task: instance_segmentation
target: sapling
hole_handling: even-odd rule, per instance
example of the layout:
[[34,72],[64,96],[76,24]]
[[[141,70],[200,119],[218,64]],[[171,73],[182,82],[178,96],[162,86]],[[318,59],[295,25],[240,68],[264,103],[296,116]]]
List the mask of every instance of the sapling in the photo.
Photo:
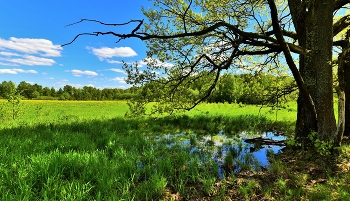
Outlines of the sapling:
[[7,98],[8,102],[12,104],[12,119],[14,120],[20,116],[23,112],[23,108],[21,103],[22,99],[22,97],[21,96],[16,94],[17,95],[9,95]]

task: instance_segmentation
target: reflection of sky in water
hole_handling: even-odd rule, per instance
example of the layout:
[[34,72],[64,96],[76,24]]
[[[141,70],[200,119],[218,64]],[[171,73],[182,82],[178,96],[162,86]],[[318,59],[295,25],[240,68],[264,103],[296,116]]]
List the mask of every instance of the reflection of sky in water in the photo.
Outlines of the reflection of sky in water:
[[268,132],[261,135],[250,133],[243,132],[238,138],[233,138],[227,137],[221,130],[218,135],[214,136],[207,135],[200,138],[196,137],[197,141],[197,145],[192,147],[190,143],[190,139],[191,134],[187,135],[185,133],[177,134],[169,134],[163,137],[157,137],[158,140],[167,140],[167,146],[170,147],[174,146],[176,143],[182,145],[186,147],[190,146],[191,147],[190,152],[191,154],[198,153],[209,150],[212,154],[212,159],[218,163],[219,167],[219,174],[221,178],[224,172],[223,168],[225,156],[229,153],[229,150],[233,148],[239,150],[238,144],[241,143],[241,151],[238,158],[243,159],[244,154],[251,153],[259,163],[260,166],[268,166],[269,164],[267,156],[267,150],[269,150],[275,154],[277,154],[285,146],[269,145],[262,145],[260,149],[256,149],[252,153],[250,148],[254,148],[254,144],[246,143],[242,140],[257,137],[261,137],[265,139],[280,140],[285,140],[286,136],[276,135],[272,132]]
[[[285,146],[267,145],[263,145],[262,148],[254,152],[253,153],[253,154],[257,159],[259,161],[261,166],[265,166],[269,165],[267,155],[267,150],[272,150],[274,154],[276,154]],[[284,140],[287,138],[284,136],[280,136],[282,135],[276,136],[273,134],[275,133],[269,132],[268,133],[264,133],[263,138],[275,140]],[[253,145],[249,145],[252,147],[253,147]]]

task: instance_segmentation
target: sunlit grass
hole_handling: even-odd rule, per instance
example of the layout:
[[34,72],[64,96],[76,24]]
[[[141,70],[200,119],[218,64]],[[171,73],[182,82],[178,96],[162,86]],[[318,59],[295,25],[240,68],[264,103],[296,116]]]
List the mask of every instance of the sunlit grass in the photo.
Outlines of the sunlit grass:
[[[210,154],[210,148],[190,154],[190,147],[199,145],[199,136],[212,135],[211,141],[220,141],[219,130],[233,137],[244,131],[252,130],[256,131],[277,130],[292,133],[296,114],[296,104],[291,104],[289,108],[278,110],[277,122],[275,111],[264,108],[259,112],[260,107],[234,104],[201,104],[196,109],[181,115],[152,119],[145,118],[125,119],[124,115],[128,108],[125,101],[90,102],[84,101],[22,101],[26,111],[18,119],[1,122],[0,131],[0,200],[177,200],[203,199],[222,200],[260,200],[264,198],[272,200],[348,200],[350,189],[349,162],[350,148],[346,145],[342,147],[342,154],[336,158],[337,169],[311,171],[322,166],[315,164],[318,159],[313,155],[307,158],[305,153],[296,151],[285,154],[295,157],[286,159],[272,156],[270,168],[260,173],[252,166],[258,166],[251,155],[238,158],[238,150],[232,150],[224,160],[226,171],[224,177],[220,179],[218,173],[218,164],[213,161]],[[187,147],[181,144],[185,139],[181,136],[177,138],[157,138],[154,136],[183,133],[188,137],[189,143]],[[232,171],[238,164],[244,172],[238,173]]]

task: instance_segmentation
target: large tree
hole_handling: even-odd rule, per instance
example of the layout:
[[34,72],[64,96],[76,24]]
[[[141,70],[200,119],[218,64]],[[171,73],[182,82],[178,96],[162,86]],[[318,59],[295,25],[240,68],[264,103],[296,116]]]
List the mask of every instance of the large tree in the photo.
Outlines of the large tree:
[[[135,24],[130,33],[104,32],[83,33],[76,36],[69,44],[73,42],[82,35],[114,35],[119,41],[130,38],[137,38],[146,42],[148,48],[147,57],[148,66],[146,70],[139,70],[137,65],[124,65],[128,73],[128,83],[137,86],[143,86],[139,97],[131,107],[133,112],[145,112],[144,105],[149,101],[157,99],[159,104],[155,106],[154,111],[169,112],[178,109],[191,109],[210,95],[223,72],[233,69],[243,69],[258,72],[272,71],[277,72],[287,65],[296,82],[300,92],[298,102],[298,117],[296,129],[296,138],[304,142],[310,132],[315,131],[320,139],[340,144],[342,135],[344,129],[337,129],[333,105],[333,79],[332,62],[333,46],[340,46],[341,41],[334,41],[334,36],[348,29],[350,15],[337,13],[342,16],[338,21],[334,21],[337,12],[349,3],[349,0],[291,0],[287,1],[261,0],[154,0],[154,7],[143,11],[148,20],[133,20],[120,24],[110,24],[92,19],[83,19],[75,24],[87,21],[100,23],[105,26],[127,26]],[[200,85],[199,94],[189,93],[189,86]],[[342,92],[346,85],[339,78],[338,91]],[[344,70],[339,69],[339,73],[344,76]],[[344,122],[344,114],[339,122]],[[347,59],[339,59],[340,62]],[[187,96],[192,96],[189,100]]]

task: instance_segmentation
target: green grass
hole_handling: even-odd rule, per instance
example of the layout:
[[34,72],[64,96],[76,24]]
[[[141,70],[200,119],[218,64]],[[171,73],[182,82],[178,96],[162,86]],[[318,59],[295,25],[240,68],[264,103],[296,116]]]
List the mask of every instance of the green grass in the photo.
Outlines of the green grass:
[[[316,175],[305,170],[308,167],[313,167],[314,162],[304,156],[308,154],[295,152],[288,155],[297,157],[298,163],[294,164],[295,158],[287,160],[273,156],[271,167],[260,174],[250,167],[256,162],[248,155],[240,161],[245,171],[238,173],[228,171],[220,181],[218,173],[218,165],[211,158],[209,149],[193,154],[188,153],[192,145],[198,145],[198,136],[211,134],[216,139],[219,131],[223,130],[226,135],[236,136],[242,131],[254,131],[281,130],[291,134],[296,116],[295,105],[278,111],[278,122],[274,113],[269,113],[267,108],[263,109],[259,116],[259,107],[222,104],[201,104],[197,109],[181,115],[158,118],[147,118],[125,119],[124,114],[127,110],[126,103],[121,101],[92,102],[24,101],[23,106],[25,110],[17,119],[2,118],[0,129],[0,200],[145,200],[208,199],[212,200],[243,199],[260,200],[263,196],[267,199],[284,200],[345,200],[349,195],[349,186],[350,180],[348,164],[350,152],[347,146],[343,146],[343,154],[336,159],[339,168],[329,170],[317,169],[323,173]],[[187,133],[191,142],[187,147],[170,139],[158,138],[154,136],[182,133]],[[234,157],[225,160],[228,170],[238,159]],[[313,180],[320,181],[325,178],[327,182],[316,182],[311,186]],[[172,142],[176,145],[169,146]]]

